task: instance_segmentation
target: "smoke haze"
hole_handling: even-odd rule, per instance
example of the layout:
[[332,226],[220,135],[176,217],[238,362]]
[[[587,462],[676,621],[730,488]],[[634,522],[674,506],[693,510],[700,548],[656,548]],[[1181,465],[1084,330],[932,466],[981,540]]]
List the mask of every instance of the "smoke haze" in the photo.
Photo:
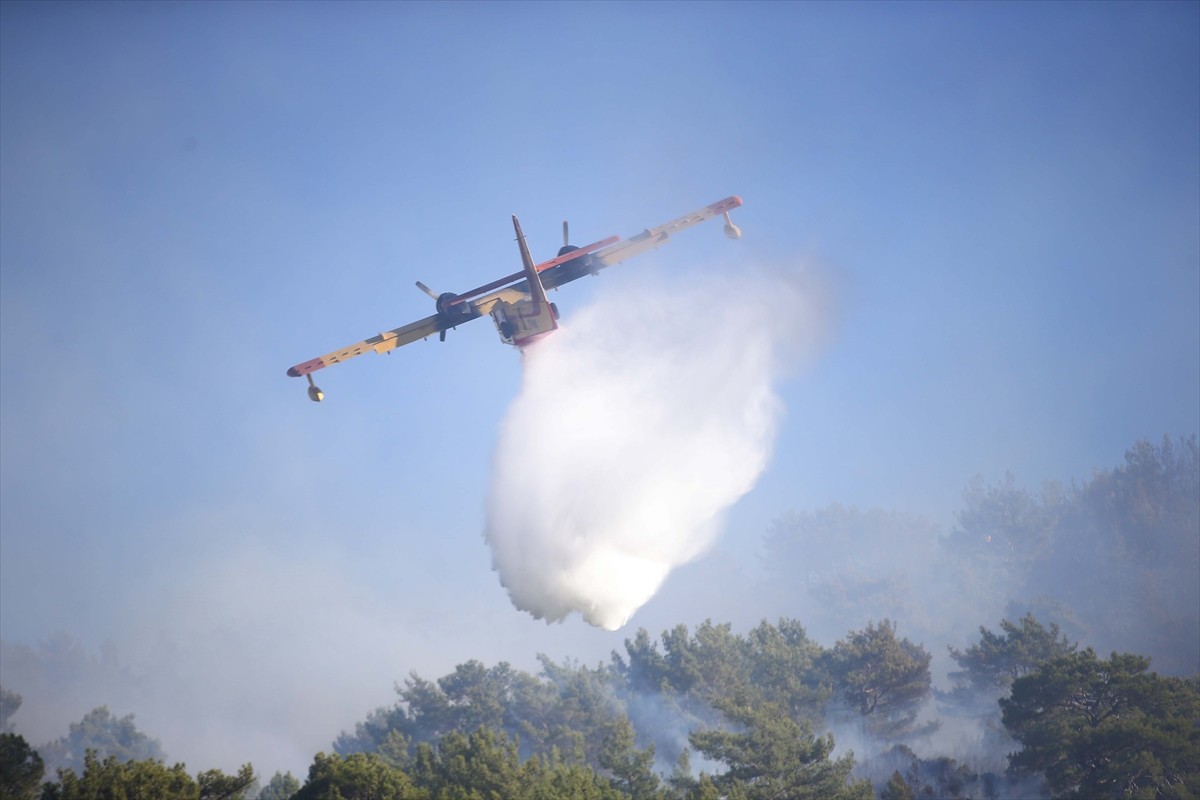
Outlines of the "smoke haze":
[[[1089,484],[1093,470],[1113,470],[1133,443],[1200,432],[1200,4],[966,4],[924,8],[770,3],[679,7],[667,4],[360,4],[70,4],[0,3],[0,686],[24,698],[11,723],[36,748],[100,705],[126,716],[190,769],[305,770],[334,737],[385,703],[410,670],[433,680],[472,658],[537,671],[536,653],[595,664],[635,634],[714,620],[746,632],[763,619],[796,618],[823,647],[885,616],[934,656],[935,685],[949,691],[950,654],[1029,610],[1083,645],[1149,654],[1160,673],[1193,674],[1200,649],[1200,524],[1165,546],[1154,524],[1122,536],[1126,511],[1157,504],[1077,505],[1063,523],[1038,486]],[[714,221],[560,294],[566,327],[531,353],[527,376],[482,319],[449,335],[322,371],[326,403],[310,403],[286,366],[433,312],[413,280],[459,291],[517,269],[508,215],[520,212],[537,257],[552,257],[564,215],[584,239],[635,232],[736,191],[745,239],[728,244]],[[692,284],[706,252],[773,263],[807,252],[837,271],[838,339],[800,379],[783,381],[791,351],[822,343],[823,292],[761,277]],[[1007,541],[957,515],[983,506],[1009,470],[996,507],[1055,512],[1035,536]],[[649,270],[687,269],[676,284],[630,290]],[[521,606],[567,623],[551,626],[513,607],[495,569]],[[579,622],[578,613],[614,626],[653,594],[617,633]],[[865,760],[874,752],[838,730],[837,742]],[[920,755],[959,755],[934,742]]]
[[[502,425],[494,457],[486,530],[496,569],[515,606],[539,618],[557,622],[576,611],[591,625],[617,630],[655,593],[672,570],[707,551],[720,532],[722,512],[750,490],[766,465],[783,407],[773,388],[785,363],[780,354],[819,337],[815,287],[761,273],[741,282],[710,277],[680,292],[661,285],[642,285],[633,291],[611,292],[571,317],[557,334],[525,350],[523,384]],[[763,296],[776,296],[787,318],[783,323],[764,313]]]

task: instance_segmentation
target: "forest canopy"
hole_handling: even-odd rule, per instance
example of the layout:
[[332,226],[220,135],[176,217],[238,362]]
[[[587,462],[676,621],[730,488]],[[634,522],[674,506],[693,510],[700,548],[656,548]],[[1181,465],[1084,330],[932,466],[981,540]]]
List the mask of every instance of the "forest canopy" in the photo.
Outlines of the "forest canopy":
[[[1050,483],[1033,493],[1009,478],[999,484],[969,483],[955,524],[947,534],[912,514],[834,506],[779,518],[764,539],[765,582],[759,589],[796,608],[821,608],[822,645],[802,619],[785,617],[743,630],[713,620],[660,632],[637,629],[607,660],[591,665],[539,656],[538,672],[471,659],[432,681],[412,672],[397,685],[393,704],[375,709],[314,757],[305,777],[276,773],[264,783],[248,763],[233,774],[169,764],[161,742],[137,728],[135,717],[96,707],[55,740],[33,745],[19,733],[24,698],[10,687],[0,688],[0,797],[59,800],[109,797],[253,800],[361,798],[625,798],[667,800],[726,798],[865,798],[1200,797],[1200,471],[1196,437],[1134,445],[1121,465],[1068,488]],[[973,613],[975,622],[965,633],[959,621]]]

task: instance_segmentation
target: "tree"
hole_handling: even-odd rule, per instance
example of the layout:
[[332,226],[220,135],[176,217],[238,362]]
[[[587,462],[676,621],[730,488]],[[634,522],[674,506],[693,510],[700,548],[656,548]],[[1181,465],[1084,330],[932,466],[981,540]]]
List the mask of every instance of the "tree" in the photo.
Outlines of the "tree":
[[798,723],[776,706],[768,704],[753,708],[724,704],[723,709],[732,721],[744,730],[738,733],[720,730],[697,732],[689,736],[690,744],[706,757],[727,764],[727,771],[708,780],[726,797],[743,797],[749,800],[786,797],[792,800],[866,800],[874,795],[867,781],[847,783],[854,761],[852,753],[835,760],[829,758],[835,744],[832,735],[815,736],[807,723]]
[[964,505],[958,515],[957,524],[950,537],[951,543],[962,552],[985,559],[997,567],[1008,566],[1011,576],[1023,575],[1029,564],[1041,556],[1049,542],[1063,508],[1062,488],[1052,483],[1046,485],[1039,496],[1017,486],[1013,474],[1008,474],[1001,485],[987,486],[979,476],[969,483],[963,494]]
[[522,800],[627,800],[628,796],[621,793],[589,766],[565,761],[559,755],[555,749],[545,756],[535,756],[527,760],[522,766],[523,793]]
[[452,732],[436,745],[422,743],[418,745],[411,769],[412,781],[417,788],[436,800],[501,800],[507,798],[521,798],[525,800],[617,800],[628,797],[612,787],[593,770],[583,765],[566,763],[554,749],[547,756],[534,756],[522,763],[518,755],[518,746],[502,732],[481,728],[469,734]]
[[822,707],[829,698],[828,688],[822,685],[820,671],[815,667],[823,651],[820,646],[808,638],[805,628],[797,621],[784,618],[775,627],[764,621],[749,633],[746,639],[750,654],[749,685],[760,693],[761,701],[774,703],[785,709],[794,720],[808,719],[815,721],[820,719]]
[[[607,724],[622,714],[612,689],[613,675],[603,668],[591,669],[567,663],[560,665],[541,655],[542,671],[540,678],[515,669],[503,662],[490,669],[473,660],[455,667],[455,672],[431,682],[413,673],[397,691],[400,700],[393,707],[376,709],[365,721],[357,724],[354,735],[343,733],[334,743],[335,752],[345,755],[356,752],[380,752],[386,745],[395,764],[404,759],[395,747],[402,738],[405,751],[415,743],[434,743],[452,732],[469,733],[484,727],[520,740],[521,756],[547,755],[553,747],[564,753],[579,753],[593,763],[603,743]],[[400,739],[389,739],[395,733]]]
[[[657,643],[651,640],[649,633],[643,628],[639,628],[633,640],[626,639],[624,643],[628,661],[614,651],[611,656],[612,670],[624,683],[628,689],[637,692],[658,692],[671,688],[668,676],[668,666],[666,660],[658,651]],[[672,687],[681,690],[686,690],[688,685]],[[686,627],[683,634],[686,637]]]
[[1200,549],[1196,545],[1196,531],[1200,529],[1200,447],[1195,436],[1173,442],[1167,436],[1157,445],[1143,439],[1126,451],[1124,465],[1095,473],[1091,480],[1065,494],[1050,544],[1031,568],[1023,594],[1027,597],[1046,595],[1072,609],[1083,627],[1078,634],[1102,651],[1130,651],[1152,656],[1156,667],[1165,674],[1189,675],[1200,661],[1200,579]]
[[644,630],[639,630],[635,640],[625,642],[629,665],[614,651],[609,671],[617,695],[624,701],[624,710],[645,744],[652,744],[665,759],[677,758],[682,746],[681,732],[720,724],[721,714],[712,707],[712,698],[740,690],[748,680],[749,666],[745,659],[745,641],[733,634],[729,625],[715,625],[707,619],[693,634],[682,624],[662,633],[663,654]]
[[406,711],[399,702],[389,707],[380,707],[368,713],[367,718],[355,724],[354,733],[341,732],[333,743],[334,753],[344,756],[356,753],[376,752],[392,732],[401,733],[409,738],[413,725]]
[[219,770],[211,770],[201,773],[196,780],[190,777],[183,763],[168,767],[162,762],[154,759],[121,761],[115,756],[109,756],[101,761],[94,750],[85,753],[82,775],[69,768],[59,771],[59,782],[46,784],[41,795],[42,800],[245,800],[247,789],[255,782],[255,776],[249,764],[243,766],[236,776],[226,776]]
[[1126,452],[1124,466],[1097,474],[1083,492],[1098,521],[1102,521],[1108,529],[1107,538],[1120,541],[1125,552],[1143,561],[1152,562],[1190,556],[1189,561],[1194,564],[1200,557],[1196,552],[1194,534],[1200,523],[1200,443],[1194,434],[1176,445],[1165,435],[1158,446],[1142,439]]
[[1177,675],[1192,672],[1200,661],[1200,579],[1200,549],[1196,545],[1196,531],[1200,529],[1200,449],[1195,435],[1174,445],[1166,435],[1159,446],[1141,440],[1126,453],[1124,466],[1095,477],[1083,500],[1091,523],[1088,527],[1113,542],[1113,561],[1121,565],[1112,591],[1106,592],[1103,605],[1091,604],[1097,628],[1109,627],[1119,619],[1120,646],[1153,655],[1158,665]]
[[1047,629],[1031,613],[1025,615],[1018,624],[1005,619],[999,624],[1004,634],[996,634],[984,627],[980,626],[981,641],[963,651],[948,647],[951,656],[961,669],[947,676],[957,685],[950,694],[940,696],[952,698],[961,705],[970,705],[973,699],[985,698],[990,712],[995,713],[995,698],[1007,691],[1013,680],[1028,674],[1051,659],[1075,652],[1077,645],[1060,636],[1057,624],[1052,624]]
[[204,771],[197,776],[197,782],[199,793],[199,800],[244,800],[247,791],[255,781],[256,777],[249,763],[243,765],[236,775],[228,776],[221,771],[216,769]]
[[437,683],[445,699],[445,709],[448,713],[447,724],[454,730],[465,733],[483,727],[499,730],[506,728],[506,714],[514,671],[508,663],[502,662],[489,669],[476,659],[456,667],[453,673],[438,679]]
[[697,780],[693,777],[689,750],[684,748],[677,760],[672,772],[666,779],[669,796],[676,797],[684,797],[697,787]]
[[12,733],[2,733],[0,737],[0,800],[32,800],[37,796],[44,772],[43,762],[37,752],[33,751],[23,737]]
[[881,800],[915,800],[915,796],[912,789],[905,780],[899,771],[897,770],[893,772],[891,777],[879,796]]
[[121,718],[115,717],[106,706],[101,706],[88,713],[80,722],[70,724],[68,735],[39,748],[48,768],[61,769],[79,767],[85,763],[85,754],[93,750],[99,758],[113,757],[120,762],[135,760],[162,760],[166,757],[158,741],[139,731],[134,723],[133,713]]
[[905,783],[912,789],[915,795],[922,797],[935,797],[941,800],[966,800],[974,796],[974,790],[979,782],[979,776],[967,766],[958,764],[955,759],[943,756],[929,759],[914,758]]
[[1085,798],[1122,797],[1193,797],[1200,794],[1200,702],[1200,678],[1166,678],[1147,672],[1150,660],[1137,655],[1115,654],[1103,661],[1090,649],[1052,659],[1033,673],[1013,681],[1011,698],[1000,699],[1003,725],[1024,748],[1010,757],[1010,769],[1017,773],[1043,773],[1056,795]]
[[967,800],[983,798],[1048,798],[1048,791],[1043,781],[989,772],[978,772],[966,764],[960,764],[956,759],[943,756],[920,757],[905,744],[896,744],[871,758],[866,766],[865,776],[879,787],[881,800],[889,798],[936,798],[940,800]]
[[599,756],[612,725],[626,713],[613,688],[614,679],[609,670],[602,668],[591,669],[577,664],[556,664],[544,656],[538,656],[542,666],[542,675],[551,692],[545,698],[548,702],[535,717],[526,712],[520,732],[539,730],[539,738],[534,750],[543,755],[556,748],[566,756],[595,765],[599,763]]
[[732,626],[707,620],[691,633],[684,624],[662,633],[662,654],[643,629],[625,644],[627,659],[614,652],[609,670],[641,745],[654,744],[657,753],[666,760],[677,758],[682,750],[679,732],[719,726],[724,720],[714,704],[722,698],[736,697],[745,704],[775,703],[796,719],[818,720],[829,693],[815,664],[822,648],[808,638],[805,628],[795,620],[781,619],[777,626],[764,621],[744,636],[733,633]]
[[109,756],[101,761],[93,750],[85,753],[82,774],[78,774],[71,768],[59,771],[59,782],[45,785],[41,796],[42,800],[96,800],[100,798],[154,798],[158,800],[197,800],[199,793],[197,784],[186,771],[183,763],[168,767],[158,760],[135,760],[121,761],[115,756]]
[[356,753],[343,757],[335,754],[330,756],[318,752],[310,768],[306,782],[293,797],[293,800],[429,800],[429,793],[415,788],[410,777],[404,772],[389,766],[379,755]]
[[858,712],[876,733],[894,736],[911,731],[920,704],[931,692],[930,654],[920,646],[896,637],[896,624],[888,619],[877,625],[869,623],[863,631],[852,631],[844,640],[837,642],[825,660],[837,696],[850,708]]
[[634,745],[634,730],[627,717],[622,717],[614,723],[599,756],[599,763],[602,768],[612,773],[614,787],[630,796],[634,800],[652,800],[658,788],[659,779],[653,771],[655,749],[652,744],[648,749],[638,750]]
[[446,735],[436,747],[426,744],[419,746],[412,772],[414,782],[428,791],[433,797],[492,798],[521,797],[523,793],[521,764],[516,743],[509,740],[504,733],[481,727],[468,735],[455,731]]
[[289,772],[281,774],[277,771],[258,794],[257,800],[289,800],[301,787],[300,782]]

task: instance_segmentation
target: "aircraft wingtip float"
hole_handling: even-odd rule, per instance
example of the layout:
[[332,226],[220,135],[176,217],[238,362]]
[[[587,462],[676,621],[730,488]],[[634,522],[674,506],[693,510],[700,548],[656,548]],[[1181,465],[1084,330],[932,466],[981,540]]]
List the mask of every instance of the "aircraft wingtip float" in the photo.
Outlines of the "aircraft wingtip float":
[[443,342],[447,331],[465,322],[487,315],[491,316],[503,343],[523,348],[557,330],[557,307],[547,299],[546,292],[586,275],[596,275],[602,269],[664,244],[674,233],[718,216],[725,219],[724,233],[731,239],[741,238],[741,231],[731,220],[729,211],[742,205],[741,197],[732,196],[623,240],[615,235],[580,248],[569,245],[567,221],[563,223],[563,245],[555,258],[535,265],[516,215],[512,218],[523,266],[523,270],[462,293],[437,293],[418,280],[416,286],[435,300],[436,314],[291,367],[286,371],[290,377],[307,377],[309,398],[315,402],[323,401],[324,393],[313,381],[312,373],[370,351],[384,353],[436,333]]

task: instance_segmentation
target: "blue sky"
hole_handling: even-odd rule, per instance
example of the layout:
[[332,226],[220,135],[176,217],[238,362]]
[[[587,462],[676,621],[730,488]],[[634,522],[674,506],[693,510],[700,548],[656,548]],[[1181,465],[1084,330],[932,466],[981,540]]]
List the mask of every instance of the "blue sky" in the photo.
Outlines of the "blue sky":
[[[602,658],[635,628],[779,614],[671,585],[614,635],[573,620],[549,627],[512,609],[497,581],[480,530],[497,427],[520,384],[520,363],[484,321],[384,358],[369,355],[321,376],[328,401],[312,405],[286,367],[431,312],[415,279],[446,291],[474,286],[517,268],[509,215],[519,213],[536,257],[552,255],[565,217],[579,242],[635,232],[736,192],[744,198],[737,244],[702,226],[661,250],[557,293],[564,320],[604,291],[636,290],[638,272],[676,281],[759,266],[820,269],[831,285],[829,337],[819,355],[779,387],[786,414],[768,471],[730,514],[715,556],[752,564],[760,536],[779,514],[837,503],[915,510],[948,527],[970,478],[1072,481],[1117,464],[1133,441],[1200,430],[1200,4],[654,3],[87,4],[6,2],[0,18],[0,637],[33,646],[60,631],[95,649],[108,641],[132,669],[151,676],[119,701],[85,691],[45,716],[46,732],[104,701],[137,718],[176,757],[230,768],[244,750],[260,769],[298,768],[341,729],[390,698],[392,682],[412,669],[436,676],[471,656],[532,666],[534,653]],[[200,685],[213,700],[201,707],[177,699]],[[308,717],[286,715],[318,684]],[[239,719],[242,749],[218,743]],[[764,295],[763,314],[789,313]],[[286,720],[313,733],[288,738]]]

